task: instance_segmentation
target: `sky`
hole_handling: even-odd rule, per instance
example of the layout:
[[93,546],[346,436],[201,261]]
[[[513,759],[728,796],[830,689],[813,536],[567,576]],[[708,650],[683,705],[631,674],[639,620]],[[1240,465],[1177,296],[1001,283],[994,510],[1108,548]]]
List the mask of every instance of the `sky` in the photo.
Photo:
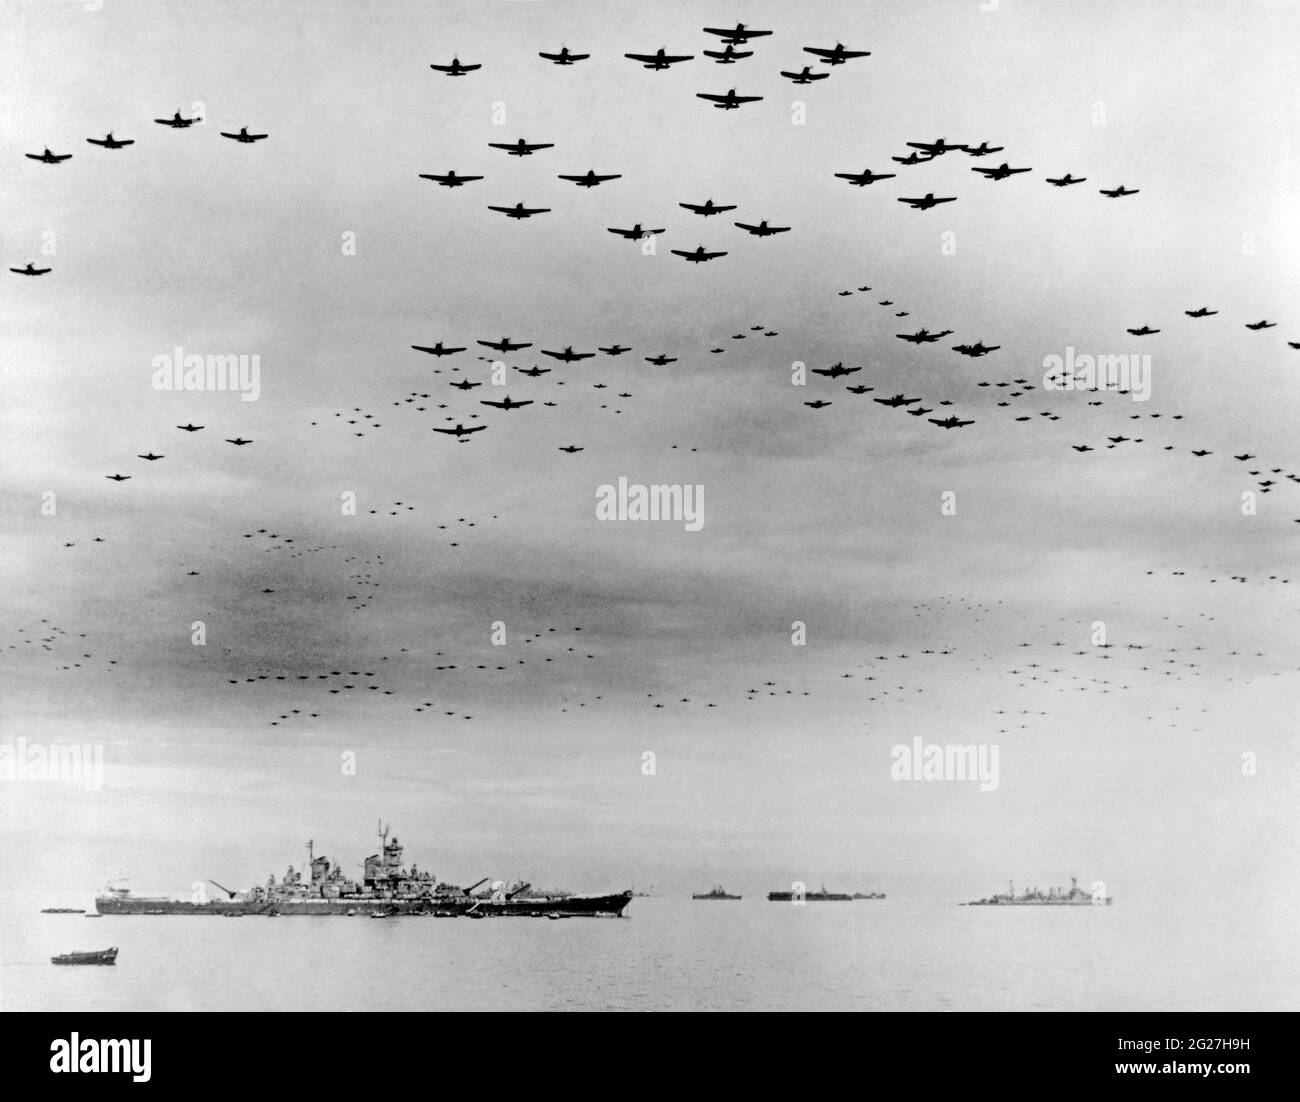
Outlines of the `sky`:
[[[530,3],[130,3],[8,3],[0,12],[0,143],[4,261],[53,270],[1,283],[0,548],[4,566],[0,745],[102,747],[103,786],[0,779],[5,865],[45,891],[88,893],[117,876],[141,890],[186,891],[195,878],[249,885],[302,860],[306,841],[350,867],[375,850],[375,821],[389,822],[419,865],[462,885],[488,874],[577,890],[832,887],[961,900],[1016,884],[1104,881],[1119,899],[1209,895],[1249,909],[1295,880],[1296,527],[1297,274],[1300,96],[1294,53],[1300,13],[1287,4],[800,3]],[[999,785],[894,780],[891,750],[913,742],[999,747]],[[703,486],[703,524],[597,520],[598,487],[619,482]],[[258,356],[259,396],[155,389],[155,357],[185,352]],[[1149,354],[1151,397],[1045,389],[1046,357]],[[702,57],[736,21],[774,31],[734,66]],[[910,167],[890,160],[939,137],[1006,148],[979,160],[959,151]],[[656,73],[622,56],[662,47],[695,59]],[[492,385],[488,339],[532,342],[504,356],[508,386]],[[632,351],[565,364],[539,352],[616,344]],[[830,68],[802,49],[839,43],[871,54]],[[724,112],[695,96],[733,89],[764,99]],[[606,232],[635,224],[664,229],[649,248]],[[517,159],[487,145],[521,138],[554,146]],[[556,178],[592,169],[622,177],[588,190]],[[993,182],[969,171],[1005,161],[1033,172]],[[873,401],[897,393],[923,398],[921,418]],[[453,190],[419,177],[451,170],[485,178]],[[677,205],[711,198],[737,211],[705,219]],[[898,175],[859,189],[834,176],[868,169]],[[925,212],[895,201],[930,192],[958,200]],[[564,46],[592,57],[569,68],[536,56]],[[732,224],[765,219],[790,231],[757,239]],[[520,222],[486,209],[520,203],[549,211]],[[455,57],[483,68],[453,79],[429,68]],[[838,363],[862,369],[845,379],[791,373]],[[807,65],[831,78],[802,86],[778,75]],[[671,253],[700,245],[727,255],[699,265]],[[177,111],[204,121],[177,131],[153,123]],[[896,339],[921,328],[953,334],[928,345]],[[86,144],[109,131],[136,144],[114,151]],[[534,404],[515,412],[479,405],[505,394]],[[468,350],[441,359],[411,349],[440,342]],[[432,427],[488,425],[462,443]],[[74,158],[54,166],[24,158],[47,147]],[[998,349],[976,360],[952,349],[975,340]],[[246,146],[220,136],[243,127],[268,139]],[[950,413],[974,423],[948,431],[928,422]]]

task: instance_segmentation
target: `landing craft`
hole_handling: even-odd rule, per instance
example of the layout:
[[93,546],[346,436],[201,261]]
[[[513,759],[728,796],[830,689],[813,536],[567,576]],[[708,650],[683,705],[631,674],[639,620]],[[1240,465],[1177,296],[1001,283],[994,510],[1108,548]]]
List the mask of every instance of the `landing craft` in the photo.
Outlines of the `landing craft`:
[[869,185],[878,181],[889,178],[895,178],[897,174],[876,174],[865,168],[861,174],[847,173],[834,173],[835,177],[848,181],[851,185],[860,187]]
[[982,174],[991,180],[1003,180],[1013,175],[1032,171],[1030,167],[1020,168],[1012,168],[1004,161],[998,168],[973,167],[970,171]]
[[459,438],[472,433],[485,430],[488,426],[484,425],[466,427],[459,423],[453,428],[433,428],[432,431],[455,436]]
[[932,192],[920,198],[911,198],[899,197],[898,201],[908,204],[915,210],[927,210],[939,204],[955,201],[957,197],[935,197]]
[[644,68],[654,70],[665,70],[670,66],[677,63],[693,60],[694,55],[667,55],[664,49],[660,48],[656,53],[651,55],[643,54],[626,53],[624,57],[643,63]]
[[103,139],[85,139],[88,143],[97,145],[107,149],[119,149],[134,144],[134,140],[123,140],[115,139],[111,132]]
[[509,352],[523,349],[532,346],[530,342],[511,342],[508,338],[504,337],[499,341],[495,341],[477,340],[477,344],[503,352]]
[[829,79],[830,73],[813,73],[809,67],[805,66],[801,72],[797,73],[786,71],[781,71],[780,75],[789,79],[798,84],[808,84],[818,80]]
[[435,181],[438,185],[452,188],[462,186],[466,183],[484,179],[484,176],[458,176],[454,170],[450,170],[446,175],[432,174],[419,174],[420,178]]
[[513,207],[508,207],[489,205],[487,209],[504,213],[508,218],[520,220],[529,218],[537,214],[550,212],[551,208],[525,208],[521,201]]
[[665,229],[643,229],[639,222],[630,229],[624,229],[609,227],[607,231],[621,236],[627,239],[634,240],[646,238],[665,232]]
[[1058,178],[1046,178],[1046,182],[1054,186],[1060,187],[1064,187],[1087,181],[1086,178],[1074,178],[1068,172],[1065,176]]
[[25,157],[45,163],[50,164],[56,164],[71,158],[72,154],[60,155],[53,154],[47,146],[42,154],[25,154]]
[[575,183],[578,187],[594,187],[604,182],[621,178],[621,174],[613,174],[599,175],[590,169],[585,175],[573,175],[559,174],[557,178]]
[[539,52],[539,56],[544,59],[551,61],[557,65],[571,65],[578,61],[589,59],[590,54],[572,54],[565,45],[558,54],[543,52]]
[[531,155],[537,150],[554,147],[554,143],[528,143],[521,137],[514,143],[487,143],[489,147],[504,150],[510,155],[521,157]]
[[220,132],[223,137],[234,140],[243,144],[250,144],[267,138],[268,134],[249,134],[246,127],[242,127],[238,133]]
[[454,57],[452,63],[448,65],[431,64],[430,68],[443,73],[448,76],[453,77],[461,76],[481,68],[481,64],[462,65],[458,58]]
[[848,51],[842,44],[838,43],[833,49],[810,47],[804,47],[802,52],[808,52],[818,57],[822,62],[833,66],[844,64],[848,60],[871,55],[869,51]]
[[533,400],[514,401],[507,395],[504,400],[499,402],[491,400],[481,400],[480,404],[499,408],[507,411],[533,404]]
[[727,255],[726,251],[719,251],[709,252],[705,250],[704,246],[700,245],[695,251],[675,250],[670,250],[673,254],[681,256],[689,262],[698,263],[709,261],[713,259]]
[[726,110],[738,109],[741,104],[763,100],[763,96],[738,96],[734,88],[723,94],[697,93],[696,97],[710,101],[715,108]]
[[737,209],[737,205],[716,205],[710,197],[704,204],[678,203],[679,206],[704,217]]
[[734,29],[708,28],[702,28],[707,33],[719,36],[728,44],[745,45],[752,38],[768,36],[772,34],[772,30],[751,30],[742,23],[738,23]]
[[541,353],[564,362],[575,362],[583,359],[595,357],[595,353],[579,353],[574,351],[571,346],[566,346],[564,350],[559,352],[550,350],[540,349]]
[[771,227],[765,219],[758,226],[738,222],[734,223],[735,226],[744,230],[752,235],[761,237],[773,235],[789,231],[791,227]]
[[194,123],[202,121],[200,117],[190,118],[183,118],[177,110],[171,119],[164,119],[158,118],[154,119],[155,123],[177,129],[191,127]]
[[435,346],[426,346],[412,345],[411,348],[439,357],[455,354],[467,350],[465,347],[445,347],[440,340]]

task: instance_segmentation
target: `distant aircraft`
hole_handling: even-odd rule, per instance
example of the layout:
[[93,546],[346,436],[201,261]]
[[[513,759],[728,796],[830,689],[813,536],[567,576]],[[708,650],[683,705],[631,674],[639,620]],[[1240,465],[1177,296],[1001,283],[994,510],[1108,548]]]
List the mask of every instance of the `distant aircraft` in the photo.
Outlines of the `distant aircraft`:
[[38,276],[49,273],[52,269],[48,267],[38,269],[29,261],[25,268],[9,268],[12,273],[28,276]]
[[541,353],[564,362],[574,362],[588,358],[592,358],[597,354],[593,353],[582,353],[574,352],[571,346],[566,346],[563,351],[553,351],[541,349]]
[[191,423],[183,426],[177,426],[180,430],[191,432],[195,432],[204,428],[204,426],[195,426]]
[[723,94],[696,93],[697,98],[701,98],[712,102],[713,106],[718,109],[728,110],[737,109],[741,104],[763,100],[763,96],[738,96],[734,88]]
[[1099,193],[1112,198],[1121,197],[1138,193],[1141,189],[1126,189],[1122,184],[1118,188],[1112,189],[1100,189]]
[[846,390],[852,393],[859,395],[872,391],[875,388],[868,386],[860,385],[846,387]]
[[249,134],[246,127],[242,127],[238,133],[220,132],[222,136],[239,142],[245,144],[250,144],[267,138],[268,134]]
[[581,447],[570,445],[568,446],[562,446],[558,448],[558,450],[572,454],[585,450]]
[[151,453],[139,455],[136,457],[149,461],[155,461],[165,457],[166,456],[155,454]]
[[1081,453],[1096,450],[1085,444],[1083,445],[1070,445],[1075,450]]
[[665,354],[660,354],[653,357],[645,357],[646,361],[657,366],[664,366],[672,362],[676,362],[677,358],[673,357],[669,357]]
[[594,170],[590,170],[584,175],[573,175],[559,174],[557,178],[575,183],[578,187],[594,187],[604,182],[621,178],[621,174],[610,174],[602,175],[596,174]]
[[694,251],[676,250],[670,250],[673,254],[681,256],[689,262],[696,263],[705,262],[728,254],[724,251],[719,251],[709,252],[705,250],[704,246],[700,245]]
[[1004,161],[998,168],[973,167],[971,171],[982,174],[992,180],[1001,180],[1013,175],[1032,171],[1030,167],[1020,168],[1012,168]]
[[528,143],[521,137],[514,143],[487,143],[490,147],[507,151],[507,155],[520,156],[532,155],[534,151],[553,147],[555,143]]
[[802,52],[808,52],[818,57],[822,62],[833,66],[844,64],[847,60],[871,55],[869,51],[848,51],[842,44],[838,43],[833,49],[810,47],[804,47]]
[[639,221],[632,229],[608,228],[608,232],[610,232],[631,240],[646,238],[665,232],[665,229],[643,229]]
[[477,344],[503,352],[509,352],[523,349],[532,346],[530,342],[511,342],[508,337],[504,337],[499,341],[477,340]]
[[931,409],[919,407],[915,409],[910,409],[904,411],[913,416],[919,417],[934,411]]
[[1160,330],[1151,328],[1145,325],[1137,328],[1129,328],[1125,330],[1130,334],[1137,336],[1142,336],[1155,334],[1160,332]]
[[508,395],[504,400],[500,402],[489,400],[481,400],[480,404],[487,405],[509,411],[533,404],[533,400],[513,401]]
[[889,398],[882,398],[872,399],[878,404],[893,407],[900,407],[921,401],[921,398],[907,398],[901,394],[897,394]]
[[1235,455],[1234,458],[1240,461],[1247,461],[1251,459],[1256,458],[1256,456],[1248,453],[1244,453],[1240,455]]
[[1273,323],[1266,320],[1262,320],[1254,323],[1247,323],[1245,327],[1249,329],[1258,331],[1268,328],[1275,327],[1277,323]]
[[1063,187],[1082,182],[1085,182],[1087,178],[1074,178],[1068,172],[1065,176],[1058,178],[1047,178],[1045,181],[1054,186]]
[[812,373],[832,378],[836,378],[852,374],[861,370],[861,366],[853,367],[844,367],[842,362],[838,362],[829,368],[812,368]]
[[835,177],[848,181],[851,185],[862,187],[887,178],[895,178],[897,174],[874,174],[867,168],[861,174],[847,173],[834,173]]
[[890,158],[897,163],[907,165],[914,165],[927,162],[935,159],[934,155],[926,156],[921,156],[918,152],[914,151],[903,157],[894,156]]
[[435,346],[426,346],[412,345],[411,348],[439,357],[450,355],[465,351],[466,347],[446,347],[440,340]]
[[1184,312],[1187,316],[1199,318],[1213,315],[1218,313],[1218,311],[1212,311],[1207,307],[1204,306],[1198,309]]
[[462,65],[457,57],[454,57],[452,63],[448,65],[431,64],[430,68],[443,73],[448,76],[453,77],[461,76],[481,68],[481,64]]
[[463,390],[469,390],[483,385],[482,383],[470,381],[466,379],[462,379],[458,381],[450,382],[449,385],[455,388]]
[[923,343],[932,343],[947,335],[951,335],[952,331],[943,331],[936,333],[931,333],[926,329],[922,329],[912,334],[895,334],[898,338],[909,342],[918,344]]
[[513,207],[507,207],[488,205],[488,209],[504,213],[508,218],[521,220],[526,219],[538,214],[550,212],[550,208],[525,208],[521,201]]
[[515,368],[522,374],[532,377],[538,377],[543,374],[550,373],[551,369],[543,369],[536,365],[531,368]]
[[665,70],[671,65],[693,59],[694,55],[667,55],[664,49],[660,48],[656,53],[651,55],[643,54],[626,53],[624,57],[643,63],[643,67],[652,70]]
[[108,479],[119,482],[128,480],[132,477],[119,474],[113,474],[108,476],[104,476]]
[[439,186],[454,187],[462,186],[466,183],[484,179],[484,176],[458,176],[454,170],[450,170],[446,175],[432,174],[419,174],[420,178],[435,181]]
[[809,67],[805,66],[801,72],[797,73],[786,71],[781,71],[780,75],[789,79],[798,84],[807,84],[817,80],[827,79],[831,75],[828,73],[813,73]]
[[735,226],[744,230],[752,235],[761,237],[773,235],[789,231],[791,227],[771,227],[765,219],[761,223],[756,226],[738,222],[734,223]]
[[590,54],[572,54],[565,45],[558,54],[543,52],[539,52],[539,56],[558,65],[571,65],[578,61],[589,59]]
[[738,23],[734,29],[708,28],[702,28],[707,33],[721,37],[728,44],[745,45],[752,38],[768,36],[772,34],[772,30],[753,30],[748,28],[742,23]]
[[115,139],[111,132],[103,139],[86,139],[88,143],[93,144],[109,149],[117,149],[134,144],[134,140],[123,140]]
[[940,197],[936,198],[933,193],[927,193],[926,196],[919,198],[910,198],[900,197],[898,201],[908,204],[914,209],[921,210],[929,209],[939,204],[954,201],[958,197]]
[[809,408],[818,409],[830,406],[832,402],[825,400],[817,400],[813,401],[805,401],[803,404]]
[[190,127],[197,122],[202,121],[200,117],[190,118],[183,118],[177,110],[171,119],[162,119],[158,118],[154,119],[155,123],[177,129]]
[[986,141],[975,147],[966,146],[965,150],[969,155],[978,157],[989,154],[1003,151],[1005,147],[990,147]]
[[236,446],[243,446],[251,443],[253,441],[237,437],[232,439],[228,438],[225,441]]
[[737,209],[737,205],[716,205],[710,197],[704,204],[678,203],[679,206],[692,212],[705,217]]
[[942,419],[929,419],[931,423],[943,428],[948,429],[963,427],[974,423],[973,420],[962,420],[954,416],[950,416]]
[[1193,449],[1191,452],[1194,456],[1201,457],[1208,455],[1213,454],[1210,450],[1199,450]]
[[1109,437],[1106,438],[1113,444],[1117,444],[1128,441],[1130,438],[1120,435],[1121,436]]
[[739,60],[753,56],[753,51],[736,51],[731,43],[723,51],[703,50],[702,52],[705,56],[715,59],[716,64],[731,64]]
[[977,342],[973,345],[963,345],[953,346],[953,349],[964,355],[972,357],[980,357],[1000,348],[1002,346],[984,346],[981,342]]
[[926,153],[932,157],[940,156],[950,151],[967,151],[966,145],[949,143],[942,137],[933,143],[917,142],[906,142],[909,147]]
[[599,347],[599,351],[611,356],[616,356],[631,350],[630,347],[625,347],[616,344],[608,347]]
[[446,434],[453,435],[459,438],[471,433],[485,430],[489,426],[485,425],[472,426],[468,428],[459,423],[453,428],[433,428],[433,431]]
[[53,154],[47,146],[42,154],[24,154],[27,158],[43,162],[49,164],[56,164],[71,158],[72,154],[60,155]]

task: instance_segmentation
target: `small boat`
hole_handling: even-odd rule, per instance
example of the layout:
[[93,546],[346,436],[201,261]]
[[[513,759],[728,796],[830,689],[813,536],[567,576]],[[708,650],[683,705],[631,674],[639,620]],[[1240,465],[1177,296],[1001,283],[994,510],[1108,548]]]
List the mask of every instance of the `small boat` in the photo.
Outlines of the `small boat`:
[[368,916],[375,919],[384,919],[390,917],[389,912],[375,911]]
[[51,959],[52,963],[68,965],[80,964],[95,965],[114,965],[118,952],[117,946],[105,950],[97,951],[83,951],[54,956]]
[[85,914],[84,909],[68,908],[45,908],[39,913],[48,914]]
[[101,918],[104,916],[99,913],[87,913],[82,917],[89,918]]

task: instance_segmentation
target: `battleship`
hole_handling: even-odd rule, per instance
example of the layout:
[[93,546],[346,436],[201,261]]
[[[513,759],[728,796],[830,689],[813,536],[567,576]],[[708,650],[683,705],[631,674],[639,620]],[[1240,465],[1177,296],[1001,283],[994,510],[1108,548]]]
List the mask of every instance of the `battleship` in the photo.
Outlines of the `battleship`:
[[703,893],[695,893],[691,896],[693,900],[740,900],[742,896],[727,893],[721,885],[715,885],[709,892]]
[[803,892],[785,891],[779,891],[769,892],[766,898],[770,901],[779,901],[788,902],[800,900],[811,902],[816,901],[851,901],[854,897],[850,894],[846,893],[828,892],[823,885],[820,891],[807,891]]
[[960,904],[966,906],[1111,906],[1112,896],[1089,893],[1078,887],[1077,878],[1071,876],[1071,885],[1068,891],[1061,887],[1050,887],[1045,894],[1036,888],[1028,889],[1017,895],[1012,881],[1007,893],[997,893],[990,897]]
[[129,888],[109,885],[95,900],[98,915],[263,915],[268,917],[301,915],[390,917],[401,915],[495,917],[621,916],[634,894],[630,890],[601,896],[537,891],[523,881],[509,888],[497,880],[484,891],[475,891],[491,879],[486,876],[467,888],[455,886],[412,864],[409,870],[403,865],[403,847],[382,821],[379,828],[380,852],[364,859],[362,880],[354,880],[327,857],[314,855],[313,842],[307,842],[308,858],[306,869],[296,872],[291,865],[279,881],[272,874],[266,884],[235,892],[213,880],[208,881],[222,894],[210,899],[204,889],[190,899],[134,895]]

